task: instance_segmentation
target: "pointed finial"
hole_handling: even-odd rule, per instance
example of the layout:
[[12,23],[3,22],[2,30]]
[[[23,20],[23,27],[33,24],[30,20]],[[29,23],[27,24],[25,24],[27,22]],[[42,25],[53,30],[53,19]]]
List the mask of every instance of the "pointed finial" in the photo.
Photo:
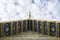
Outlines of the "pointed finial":
[[31,12],[29,10],[29,19],[31,19]]

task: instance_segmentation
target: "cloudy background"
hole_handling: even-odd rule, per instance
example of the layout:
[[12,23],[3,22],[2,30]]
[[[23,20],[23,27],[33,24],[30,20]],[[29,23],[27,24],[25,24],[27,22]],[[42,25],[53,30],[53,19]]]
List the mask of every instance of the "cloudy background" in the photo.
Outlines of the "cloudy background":
[[60,0],[0,0],[0,21],[5,21],[18,20],[28,19],[29,17],[29,10],[31,13],[32,19],[43,20],[55,20],[60,21]]

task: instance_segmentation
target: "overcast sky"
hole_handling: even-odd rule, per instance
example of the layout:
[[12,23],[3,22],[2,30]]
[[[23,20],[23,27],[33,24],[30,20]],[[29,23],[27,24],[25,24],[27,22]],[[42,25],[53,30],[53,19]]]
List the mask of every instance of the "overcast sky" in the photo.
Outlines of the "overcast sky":
[[19,20],[28,19],[29,17],[29,10],[31,13],[32,19],[43,20],[58,20],[59,22],[60,18],[60,0],[0,0],[0,21],[6,21],[15,20]]

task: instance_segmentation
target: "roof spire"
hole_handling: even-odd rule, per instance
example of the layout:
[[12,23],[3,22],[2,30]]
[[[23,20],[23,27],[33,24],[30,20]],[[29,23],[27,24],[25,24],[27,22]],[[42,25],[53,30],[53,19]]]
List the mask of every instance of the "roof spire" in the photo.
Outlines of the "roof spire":
[[31,12],[29,10],[29,19],[31,19]]

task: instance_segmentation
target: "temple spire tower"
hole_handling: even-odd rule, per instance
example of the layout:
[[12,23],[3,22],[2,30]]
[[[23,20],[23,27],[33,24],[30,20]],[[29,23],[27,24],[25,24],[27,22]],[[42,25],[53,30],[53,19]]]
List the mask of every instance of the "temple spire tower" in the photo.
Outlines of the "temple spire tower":
[[31,19],[31,12],[29,10],[29,19]]

